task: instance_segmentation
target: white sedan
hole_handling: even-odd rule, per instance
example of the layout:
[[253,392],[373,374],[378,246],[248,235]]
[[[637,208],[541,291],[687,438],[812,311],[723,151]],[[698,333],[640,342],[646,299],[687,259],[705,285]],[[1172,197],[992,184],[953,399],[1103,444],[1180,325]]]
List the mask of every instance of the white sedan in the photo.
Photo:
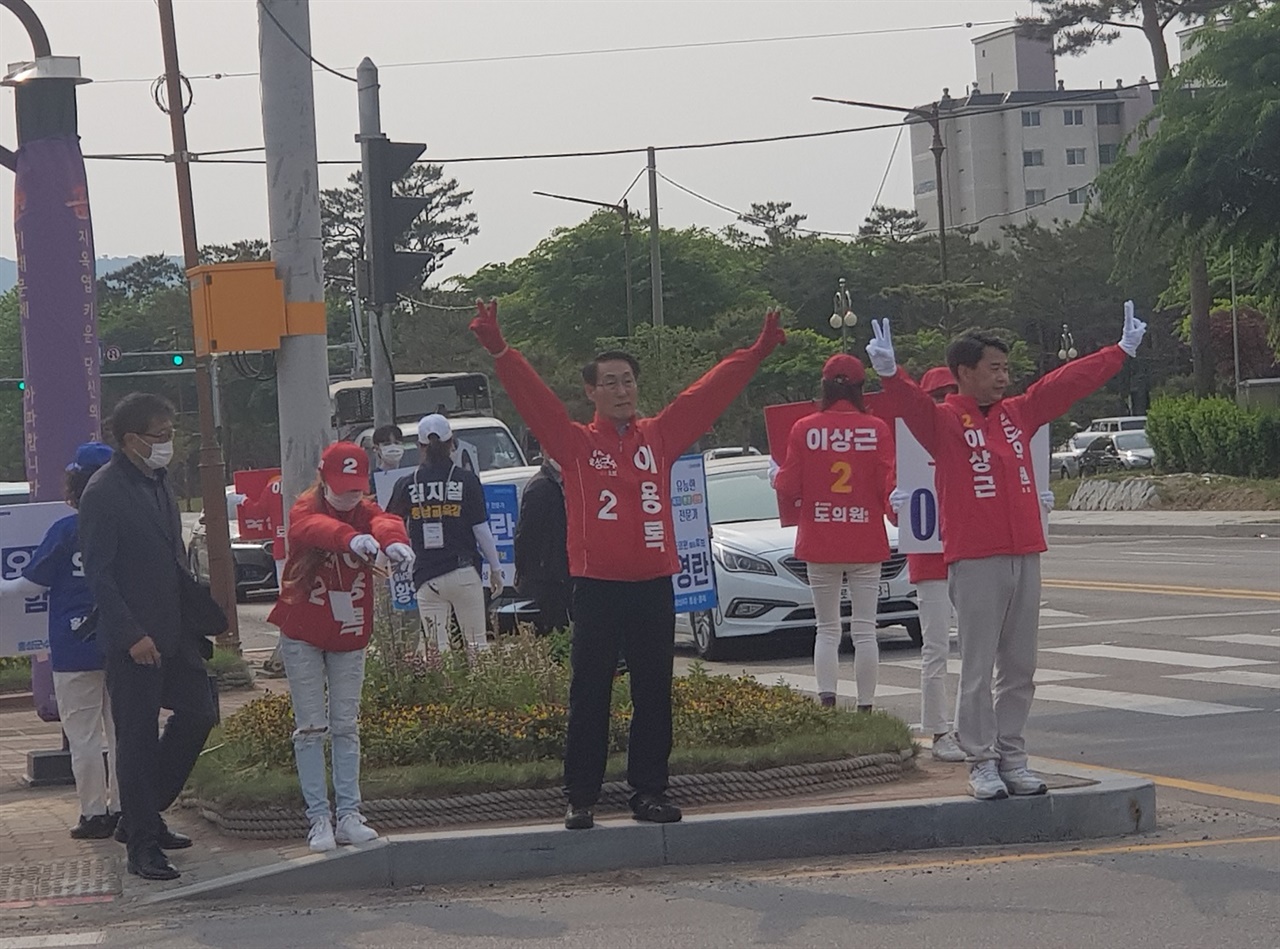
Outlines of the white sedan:
[[[794,556],[796,527],[780,527],[776,494],[769,484],[767,455],[706,461],[708,509],[713,528],[712,547],[719,604],[715,610],[677,616],[677,633],[692,638],[699,653],[708,660],[718,657],[730,639],[790,632],[816,632],[815,615],[807,580],[806,564]],[[886,522],[892,555],[881,567],[877,627],[902,626],[915,644],[922,643],[915,587],[908,581],[905,555],[897,553],[897,528]],[[849,601],[842,602],[843,628],[848,631]]]

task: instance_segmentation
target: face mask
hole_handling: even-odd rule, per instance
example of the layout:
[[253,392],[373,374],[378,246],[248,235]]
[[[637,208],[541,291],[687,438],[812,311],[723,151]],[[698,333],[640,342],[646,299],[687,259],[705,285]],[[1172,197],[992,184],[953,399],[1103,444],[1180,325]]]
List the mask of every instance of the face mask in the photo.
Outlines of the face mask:
[[336,494],[327,485],[324,490],[325,498],[331,507],[340,512],[348,512],[354,509],[359,503],[363,495],[362,491],[358,490]]
[[174,444],[172,440],[150,444],[150,455],[143,459],[148,468],[155,470],[165,468],[171,462],[174,452]]
[[403,445],[388,445],[379,448],[379,455],[382,461],[387,468],[392,468],[398,466],[405,452]]

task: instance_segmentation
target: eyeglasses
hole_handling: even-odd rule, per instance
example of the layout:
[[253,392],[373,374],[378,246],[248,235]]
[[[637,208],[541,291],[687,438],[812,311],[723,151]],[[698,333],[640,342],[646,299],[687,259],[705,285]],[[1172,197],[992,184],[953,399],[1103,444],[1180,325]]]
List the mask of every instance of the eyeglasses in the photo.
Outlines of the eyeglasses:
[[171,440],[174,435],[174,429],[171,427],[166,430],[161,432],[148,432],[138,433],[139,437],[143,438],[149,442],[161,442]]

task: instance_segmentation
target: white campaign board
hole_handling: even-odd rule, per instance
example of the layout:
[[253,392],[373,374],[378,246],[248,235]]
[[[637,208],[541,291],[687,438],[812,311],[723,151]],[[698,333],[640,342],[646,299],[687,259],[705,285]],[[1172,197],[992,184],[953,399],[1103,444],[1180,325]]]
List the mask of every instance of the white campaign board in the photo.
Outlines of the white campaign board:
[[[934,461],[928,452],[916,439],[902,419],[898,417],[895,421],[895,439],[898,488],[908,494],[909,500],[899,513],[899,550],[904,553],[942,553],[940,523],[934,477]],[[1036,493],[1047,491],[1049,483],[1050,438],[1049,426],[1045,424],[1031,437],[1029,448],[1031,454]],[[1047,538],[1049,516],[1042,510],[1042,523]]]
[[[52,524],[75,511],[63,502],[40,503],[0,506],[0,574],[5,580],[17,577],[28,564]],[[46,595],[31,598],[11,597],[0,598],[0,657],[44,654],[48,648],[48,599]]]

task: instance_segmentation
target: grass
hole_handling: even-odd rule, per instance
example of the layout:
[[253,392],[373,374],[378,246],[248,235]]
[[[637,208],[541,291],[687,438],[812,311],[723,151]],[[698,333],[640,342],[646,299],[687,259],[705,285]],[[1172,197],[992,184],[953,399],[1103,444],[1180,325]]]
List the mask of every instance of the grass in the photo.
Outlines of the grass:
[[[807,763],[910,748],[912,743],[906,724],[882,712],[869,715],[840,711],[832,715],[834,727],[798,733],[779,741],[752,747],[677,747],[670,758],[672,774],[741,770],[758,770],[790,764]],[[361,788],[364,799],[426,798],[519,788],[557,787],[562,782],[562,762],[556,758],[529,762],[487,762],[445,766],[430,764],[362,770]],[[295,772],[265,768],[257,762],[238,757],[230,746],[222,745],[221,728],[214,731],[188,782],[187,791],[200,800],[227,807],[302,806],[302,800]],[[605,781],[625,778],[626,755],[613,755],[608,762]]]
[[7,665],[0,668],[0,693],[13,693],[31,691],[31,670],[29,662],[23,664]]
[[239,688],[252,688],[254,681],[253,671],[247,662],[233,650],[216,647],[212,658],[205,662],[206,668],[217,677],[219,688],[223,690]]

